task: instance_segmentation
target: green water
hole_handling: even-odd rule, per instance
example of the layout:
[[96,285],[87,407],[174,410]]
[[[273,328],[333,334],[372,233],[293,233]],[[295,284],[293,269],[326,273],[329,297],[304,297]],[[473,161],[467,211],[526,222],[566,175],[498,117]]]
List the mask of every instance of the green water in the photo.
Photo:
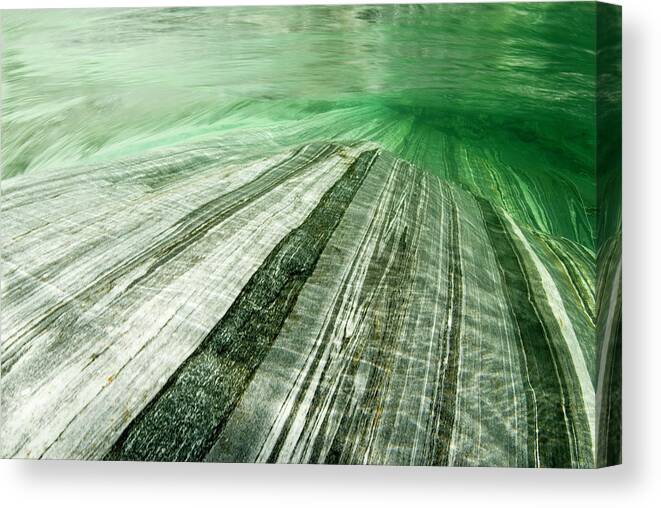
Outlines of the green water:
[[595,3],[543,3],[523,4],[195,8],[175,9],[13,11],[2,13],[2,178],[41,173],[72,165],[111,160],[173,145],[230,141],[257,155],[314,140],[371,140],[420,167],[462,184],[508,211],[521,224],[539,233],[565,237],[593,249],[595,231],[594,126],[595,100]]

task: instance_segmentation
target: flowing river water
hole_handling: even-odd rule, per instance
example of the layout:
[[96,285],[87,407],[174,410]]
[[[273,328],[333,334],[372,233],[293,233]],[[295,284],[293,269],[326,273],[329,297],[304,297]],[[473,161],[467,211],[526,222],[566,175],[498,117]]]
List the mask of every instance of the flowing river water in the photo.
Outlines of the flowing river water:
[[173,145],[229,139],[257,155],[311,141],[371,141],[426,170],[463,185],[509,211],[519,222],[541,232],[564,237],[593,250],[596,206],[594,171],[595,131],[595,33],[593,4],[509,4],[478,5],[456,4],[424,5],[262,7],[9,11],[2,14],[2,141],[3,177],[120,158]]

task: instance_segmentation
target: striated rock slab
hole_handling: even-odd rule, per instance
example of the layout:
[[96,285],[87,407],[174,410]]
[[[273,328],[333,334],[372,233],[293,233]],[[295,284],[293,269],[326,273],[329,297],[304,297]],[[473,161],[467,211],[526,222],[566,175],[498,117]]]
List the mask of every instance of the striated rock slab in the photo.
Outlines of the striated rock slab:
[[4,184],[1,220],[3,233],[2,352],[0,456],[6,457],[342,463],[593,467],[594,462],[596,360],[594,254],[575,242],[528,230],[496,205],[462,187],[420,170],[372,144],[312,144],[262,159],[244,158],[234,149],[198,146],[110,164],[15,178]]
[[183,360],[191,354],[222,315],[275,245],[310,213],[323,193],[341,177],[356,150],[329,146],[306,146],[298,151],[244,166],[208,162],[186,180],[154,187],[149,182],[172,166],[196,166],[198,159],[185,152],[153,161],[86,172],[51,175],[43,179],[12,179],[4,189],[2,215],[4,240],[2,386],[3,424],[1,446],[3,456],[96,458],[103,455],[125,426],[160,389]]

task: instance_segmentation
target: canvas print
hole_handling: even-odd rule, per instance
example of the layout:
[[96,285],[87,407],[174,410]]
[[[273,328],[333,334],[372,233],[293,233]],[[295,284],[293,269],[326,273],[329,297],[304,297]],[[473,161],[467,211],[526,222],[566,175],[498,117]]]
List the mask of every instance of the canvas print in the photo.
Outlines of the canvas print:
[[621,462],[621,8],[594,2],[433,4],[115,9],[15,10],[1,12],[2,270],[1,274],[0,457],[32,459],[592,468]]

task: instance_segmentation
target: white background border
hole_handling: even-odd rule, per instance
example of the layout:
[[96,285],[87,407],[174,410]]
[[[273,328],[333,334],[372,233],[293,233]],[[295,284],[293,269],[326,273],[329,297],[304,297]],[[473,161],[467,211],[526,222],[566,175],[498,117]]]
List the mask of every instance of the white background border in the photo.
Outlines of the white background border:
[[[595,471],[476,469],[200,464],[90,463],[67,461],[0,461],[0,506],[15,506],[120,508],[141,507],[245,506],[286,507],[303,506],[344,508],[348,506],[421,508],[425,506],[498,507],[641,506],[656,505],[661,499],[660,405],[661,338],[655,318],[661,313],[659,266],[661,182],[660,76],[661,46],[661,2],[653,0],[623,0],[624,59],[624,368],[624,466]],[[377,2],[235,0],[227,2],[196,0],[134,1],[0,0],[1,8],[202,5],[243,5],[333,3],[398,3],[385,0]]]

